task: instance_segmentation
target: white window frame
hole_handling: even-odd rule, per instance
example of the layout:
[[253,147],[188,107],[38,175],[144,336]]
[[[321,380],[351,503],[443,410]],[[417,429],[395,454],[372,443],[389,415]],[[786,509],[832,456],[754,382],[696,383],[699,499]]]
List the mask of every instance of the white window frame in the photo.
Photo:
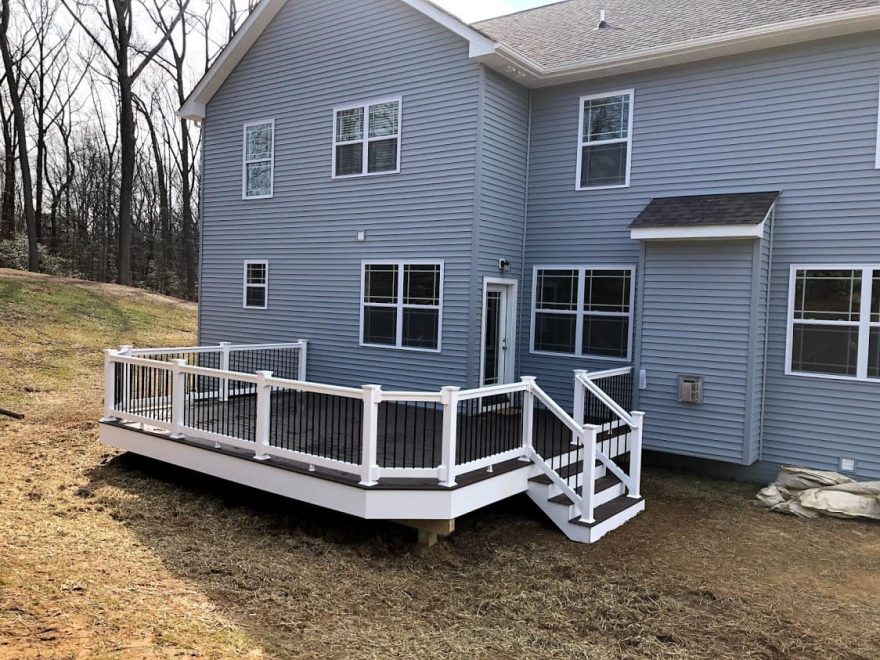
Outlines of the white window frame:
[[878,94],[878,107],[877,130],[877,135],[875,145],[875,169],[880,169],[880,94]]
[[[635,89],[628,89],[581,96],[579,100],[579,110],[578,115],[579,121],[577,151],[576,184],[576,191],[593,191],[626,188],[630,187],[632,156],[632,147]],[[616,96],[629,96],[628,130],[627,138],[617,138],[609,140],[585,141],[584,128],[585,101]],[[597,146],[620,143],[627,143],[627,157],[625,182],[621,184],[598,186],[582,186],[583,148],[587,146]]]
[[[363,347],[421,352],[440,353],[442,349],[443,308],[444,293],[445,263],[441,260],[408,259],[410,260],[378,259],[361,261],[360,311],[359,328],[359,345]],[[439,266],[439,305],[420,305],[404,304],[404,266]],[[426,309],[438,310],[437,348],[432,348],[403,346],[403,312],[405,308]],[[366,267],[370,265],[385,265],[397,267],[397,300],[393,303],[365,303],[365,281]],[[372,344],[364,341],[364,314],[366,306],[393,308],[397,308],[395,339],[395,344]]]
[[[242,303],[243,309],[268,309],[269,282],[269,264],[268,260],[245,260],[243,270],[243,282]],[[265,282],[262,284],[253,284],[248,282],[248,270],[251,265],[262,265],[265,269]],[[264,305],[260,306],[252,305],[248,305],[247,300],[247,293],[249,288],[260,288],[264,289]]]
[[[634,318],[636,287],[636,266],[629,264],[566,265],[535,265],[533,269],[531,300],[530,339],[530,353],[538,355],[582,358],[600,361],[623,362],[627,363],[632,362],[632,356],[634,329]],[[587,271],[628,271],[630,275],[630,302],[628,314],[613,312],[586,312],[583,308],[586,275]],[[596,355],[583,352],[583,325],[585,316],[607,316],[621,318],[626,316],[628,321],[627,355],[623,357]],[[577,308],[573,310],[537,310],[538,272],[548,270],[578,270],[577,297]],[[536,317],[538,312],[576,315],[575,340],[575,353],[567,353],[539,350],[535,349],[535,337]]]
[[[243,124],[242,141],[242,200],[248,200],[271,199],[274,195],[274,174],[275,152],[275,119],[252,120]],[[270,161],[269,193],[264,195],[248,195],[247,184],[247,168],[248,164],[263,162],[268,159],[256,159],[248,160],[247,155],[247,138],[248,128],[266,124],[270,124],[272,133]]]
[[[786,341],[785,374],[791,376],[833,380],[880,382],[880,378],[868,378],[870,335],[871,329],[880,329],[880,322],[871,322],[871,300],[873,284],[873,273],[880,270],[880,263],[874,264],[792,264],[790,268]],[[859,321],[805,320],[795,320],[794,315],[795,295],[797,272],[802,270],[833,270],[862,271],[862,284]],[[802,325],[859,327],[859,341],[857,363],[857,374],[853,376],[837,374],[828,374],[793,370],[792,365],[793,353],[793,331],[795,322]]]
[[[333,107],[332,160],[331,178],[334,180],[397,174],[401,171],[402,117],[402,96],[398,95],[359,102],[349,103]],[[398,102],[397,135],[397,167],[393,170],[368,173],[369,142],[393,139],[395,135],[386,135],[373,138],[369,138],[369,107],[392,102]],[[362,108],[364,112],[363,139],[343,142],[337,142],[337,116],[340,111],[350,110]],[[336,155],[338,146],[342,146],[362,143],[363,152],[362,157],[362,173],[336,175]]]

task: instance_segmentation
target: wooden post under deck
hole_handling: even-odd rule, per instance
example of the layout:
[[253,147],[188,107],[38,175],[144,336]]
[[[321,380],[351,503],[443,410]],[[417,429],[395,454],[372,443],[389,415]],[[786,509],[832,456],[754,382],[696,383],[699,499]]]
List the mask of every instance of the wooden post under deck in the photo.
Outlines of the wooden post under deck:
[[447,536],[453,533],[455,529],[455,519],[447,520],[394,520],[395,523],[418,530],[418,544],[427,547],[433,547],[437,542],[439,536]]

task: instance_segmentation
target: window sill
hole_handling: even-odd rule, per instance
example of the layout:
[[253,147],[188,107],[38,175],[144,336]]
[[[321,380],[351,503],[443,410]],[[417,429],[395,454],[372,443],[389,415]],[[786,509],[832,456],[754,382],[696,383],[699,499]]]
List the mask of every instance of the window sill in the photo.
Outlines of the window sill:
[[271,199],[274,197],[274,193],[271,194],[258,196],[249,196],[243,195],[241,199],[244,201]]
[[344,180],[353,179],[374,177],[398,174],[401,172],[400,168],[392,171],[387,171],[355,174],[341,175],[331,175],[331,180]]
[[531,349],[529,350],[530,354],[536,355],[589,360],[627,363],[631,363],[632,361],[631,357],[617,357],[593,355],[586,354],[580,355],[572,353],[561,353]]
[[616,185],[598,186],[583,187],[577,184],[575,190],[579,192],[595,191],[610,190],[621,189],[625,189],[631,187],[629,182],[625,184]]
[[880,383],[880,378],[875,378],[869,377],[861,378],[857,376],[852,376],[806,372],[786,370],[785,376],[813,379],[835,381],[842,381],[860,383]]
[[361,342],[358,344],[364,348],[376,348],[388,350],[394,350],[411,352],[432,353],[436,354],[441,353],[441,347],[434,349],[402,346],[382,344],[372,344]]

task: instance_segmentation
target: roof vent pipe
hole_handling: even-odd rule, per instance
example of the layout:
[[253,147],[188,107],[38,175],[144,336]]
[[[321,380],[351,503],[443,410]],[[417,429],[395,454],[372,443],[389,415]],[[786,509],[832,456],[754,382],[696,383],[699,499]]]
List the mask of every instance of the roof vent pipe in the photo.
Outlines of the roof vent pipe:
[[608,24],[606,20],[606,13],[604,9],[600,11],[600,16],[599,21],[596,28],[597,30],[607,28]]

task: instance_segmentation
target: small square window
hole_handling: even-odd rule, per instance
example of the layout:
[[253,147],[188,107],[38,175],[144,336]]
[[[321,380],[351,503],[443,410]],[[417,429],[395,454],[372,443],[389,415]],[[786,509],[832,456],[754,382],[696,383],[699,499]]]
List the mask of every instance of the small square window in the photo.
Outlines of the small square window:
[[333,178],[398,172],[400,165],[399,159],[401,128],[401,99],[359,104],[351,107],[336,109],[334,115],[334,153]]
[[244,263],[244,281],[243,306],[247,308],[266,309],[268,302],[268,262],[262,261],[249,261]]

